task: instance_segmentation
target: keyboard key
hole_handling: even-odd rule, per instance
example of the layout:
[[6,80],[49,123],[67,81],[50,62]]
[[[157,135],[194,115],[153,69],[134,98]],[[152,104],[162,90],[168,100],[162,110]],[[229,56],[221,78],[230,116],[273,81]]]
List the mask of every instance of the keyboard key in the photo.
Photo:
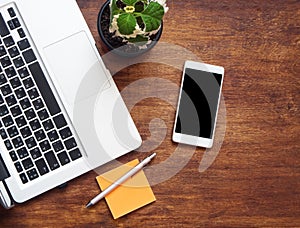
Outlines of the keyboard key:
[[0,135],[3,140],[4,140],[8,137],[4,129],[0,129]]
[[10,16],[11,17],[15,17],[16,15],[14,10],[11,6],[8,10],[8,12]]
[[15,169],[16,167],[17,172],[19,172],[19,173],[23,171],[23,170],[22,166],[20,162],[16,162],[15,165]]
[[73,151],[69,152],[69,154],[72,160],[73,161],[81,157],[82,157],[81,153],[79,149],[74,149],[76,150],[71,150]]
[[58,129],[59,129],[67,125],[67,123],[63,115],[61,114],[53,118],[55,124]]
[[25,118],[23,117],[25,116],[21,116],[17,118],[16,117],[16,121],[17,125],[19,128],[25,126],[27,123]]
[[31,49],[24,51],[22,54],[24,58],[24,59],[27,64],[32,62],[36,60],[36,57],[32,49]]
[[23,166],[25,170],[32,168],[34,164],[33,163],[31,159],[32,158],[27,158],[23,160],[22,163]]
[[39,115],[40,120],[42,120],[42,121],[48,118],[49,116],[49,115],[46,109],[42,109],[44,110],[40,110],[38,113],[38,117]]
[[3,37],[7,36],[10,32],[9,31],[3,18],[2,14],[0,12],[0,35]]
[[34,159],[36,159],[42,156],[40,149],[37,147],[31,150],[30,151],[31,157]]
[[10,78],[16,75],[17,74],[13,66],[10,67],[6,69],[5,68],[5,72],[8,78]]
[[70,160],[66,152],[62,152],[57,155],[57,156],[62,166],[70,162]]
[[50,130],[54,128],[54,126],[51,120],[52,119],[49,119],[43,122],[44,129],[47,131]]
[[25,111],[25,115],[28,121],[36,117],[35,110],[34,112],[33,108],[28,109],[30,110]]
[[10,109],[10,110],[14,118],[15,117],[16,117],[22,113],[22,112],[19,106],[17,105],[13,107]]
[[14,77],[14,78],[10,80],[10,83],[13,89],[17,88],[17,87],[21,86],[21,83],[18,77]]
[[28,156],[29,155],[27,149],[24,147],[22,148],[18,150],[17,149],[17,153],[20,159],[22,159]]
[[24,145],[22,138],[19,136],[16,138],[12,139],[12,143],[16,149],[19,148]]
[[19,55],[20,54],[16,46],[11,47],[13,48],[8,49],[9,54],[11,58],[13,58]]
[[61,110],[52,91],[38,62],[35,62],[29,66],[29,69],[34,78],[34,79],[45,102],[47,107],[48,107],[49,111],[52,116],[60,112]]
[[3,68],[5,68],[11,65],[12,63],[9,57],[7,56],[6,56],[2,58],[1,57],[0,62]]
[[9,96],[5,98],[7,105],[10,106],[14,105],[18,102],[17,101],[14,95],[12,94],[10,95]]
[[29,122],[29,123],[31,127],[32,131],[34,131],[42,127],[41,126],[41,125],[38,119],[36,119]]
[[64,149],[63,145],[61,141],[57,141],[52,144],[52,145],[56,153],[57,152],[58,152]]
[[23,29],[21,28],[20,28],[17,30],[20,37],[20,38],[24,38],[25,37],[25,33]]
[[51,142],[57,140],[59,138],[58,134],[56,130],[51,130],[53,131],[48,132],[48,134],[47,134],[49,139],[50,139]]
[[38,110],[44,107],[44,105],[41,99],[40,98],[38,99],[34,101],[33,100],[33,105],[36,110]]
[[5,56],[7,52],[6,51],[3,45],[1,45],[0,48],[0,57],[4,56],[4,54]]
[[64,143],[67,149],[68,150],[69,150],[77,146],[77,144],[74,138],[69,138],[71,139],[66,140]]
[[14,123],[12,117],[9,115],[5,117],[2,119],[2,121],[5,127],[9,127],[10,126]]
[[28,89],[34,86],[34,85],[33,81],[31,77],[29,77],[25,79],[24,78],[23,83],[26,89]]
[[71,130],[70,130],[68,126],[67,128],[65,128],[59,131],[59,133],[63,140],[64,139],[65,139],[71,136],[72,134]]
[[28,181],[28,180],[25,174],[23,173],[21,173],[20,176],[20,178],[23,184],[27,183]]
[[4,143],[8,151],[12,149],[13,149],[13,147],[10,141],[8,140],[7,139]]
[[16,28],[20,27],[21,25],[18,19],[19,18],[16,18],[12,19],[15,29]]
[[35,168],[33,169],[32,169],[28,171],[27,172],[28,177],[30,180],[34,180],[34,179],[38,178],[38,174]]
[[47,153],[46,152],[45,157],[50,169],[53,170],[57,169],[60,166],[54,154],[55,153],[51,151]]
[[23,110],[24,110],[30,107],[31,105],[31,104],[28,98],[24,98],[24,99],[20,101],[21,106]]
[[20,132],[22,136],[24,139],[32,135],[32,133],[29,127],[27,126],[25,127],[21,129],[20,128]]
[[50,144],[48,140],[45,140],[43,141],[39,144],[42,151],[44,152],[50,149],[51,148]]
[[37,144],[34,138],[32,137],[31,137],[27,139],[26,138],[25,142],[28,148],[29,149],[30,149],[36,146]]
[[25,64],[22,58],[23,57],[17,57],[17,58],[13,60],[14,64],[16,68],[20,68],[21,67]]
[[2,97],[0,93],[0,104],[3,104],[4,102],[3,98]]
[[13,161],[17,161],[18,159],[17,155],[16,155],[15,151],[13,151],[9,152],[9,153],[12,160]]
[[0,85],[2,85],[7,82],[7,80],[4,74],[0,74]]
[[24,39],[18,42],[17,43],[19,47],[19,48],[21,51],[26,49],[30,47],[30,46],[29,42],[27,38]]
[[35,88],[34,88],[30,90],[29,89],[28,94],[29,96],[31,100],[32,100],[38,97],[39,95],[38,90]]
[[1,117],[7,115],[8,114],[8,110],[6,105],[2,105],[1,107],[0,105],[0,115]]
[[10,36],[5,38],[4,37],[3,41],[5,45],[7,48],[15,44],[15,43],[12,37]]
[[35,162],[36,166],[37,167],[39,172],[41,176],[49,172],[49,170],[44,159],[42,158],[40,159]]
[[40,141],[46,138],[46,136],[43,130],[41,129],[39,130],[34,133],[37,140],[38,141]]
[[12,93],[12,91],[10,87],[11,86],[7,84],[5,85],[0,88],[3,95],[3,96],[7,96],[8,94]]
[[15,24],[14,26],[13,20],[11,20],[7,22],[8,25],[10,29],[11,30],[15,29]]
[[17,89],[16,88],[15,93],[18,99],[20,99],[26,96],[26,92],[25,91],[22,87]]
[[18,135],[19,134],[18,130],[16,126],[13,126],[7,129],[7,131],[8,135],[12,138]]
[[29,73],[26,67],[19,69],[18,72],[21,78],[25,78],[25,77],[29,76]]

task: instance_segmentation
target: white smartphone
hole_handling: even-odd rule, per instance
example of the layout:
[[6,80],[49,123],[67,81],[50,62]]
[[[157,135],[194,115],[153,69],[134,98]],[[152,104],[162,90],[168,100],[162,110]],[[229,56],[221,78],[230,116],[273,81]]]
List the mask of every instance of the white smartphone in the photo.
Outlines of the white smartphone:
[[214,135],[222,87],[224,74],[224,69],[223,67],[206,64],[198,62],[186,61],[184,67],[178,103],[172,140],[175,142],[204,147],[211,148],[213,144]]

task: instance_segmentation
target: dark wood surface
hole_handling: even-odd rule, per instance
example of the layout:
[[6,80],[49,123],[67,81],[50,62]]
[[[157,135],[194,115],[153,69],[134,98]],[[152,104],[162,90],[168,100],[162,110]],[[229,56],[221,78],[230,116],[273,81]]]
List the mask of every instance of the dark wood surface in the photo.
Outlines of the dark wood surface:
[[[277,226],[300,226],[300,88],[299,46],[300,42],[300,1],[292,0],[257,0],[245,1],[239,0],[181,1],[169,0],[168,5],[170,9],[164,20],[164,30],[160,41],[169,44],[171,50],[175,45],[191,52],[204,62],[224,66],[226,72],[224,81],[223,94],[226,105],[226,134],[221,149],[211,166],[204,172],[199,172],[199,166],[206,150],[197,148],[186,165],[173,177],[153,186],[153,191],[158,201],[117,220],[113,220],[105,201],[101,201],[94,207],[88,210],[83,205],[100,191],[95,181],[97,173],[92,171],[70,182],[66,188],[52,190],[8,211],[0,209],[0,227],[7,227],[81,227],[152,227],[251,226]],[[175,110],[173,106],[177,102],[178,90],[167,86],[162,89],[153,78],[157,78],[168,81],[179,87],[181,78],[181,70],[167,64],[168,59],[160,49],[154,49],[144,56],[145,63],[138,63],[127,67],[116,73],[114,79],[120,91],[140,79],[145,83],[138,90],[132,91],[124,98],[127,105],[137,96],[139,91],[143,94],[151,93],[164,94],[164,100],[160,96],[148,97],[138,102],[130,111],[144,141],[156,145],[155,150],[158,154],[152,164],[160,164],[174,154],[178,145],[171,142],[171,134],[174,122]],[[104,0],[77,0],[97,43],[101,56],[107,52],[97,33],[96,21],[98,12]],[[134,152],[119,159],[123,163],[135,158],[142,158],[149,153]],[[147,58],[156,55],[164,61],[160,63],[147,62]],[[184,160],[191,149],[183,146],[180,152]],[[185,56],[178,53],[172,58],[184,60]],[[158,135],[165,130],[166,134],[161,143]],[[149,128],[150,121],[153,129]]]

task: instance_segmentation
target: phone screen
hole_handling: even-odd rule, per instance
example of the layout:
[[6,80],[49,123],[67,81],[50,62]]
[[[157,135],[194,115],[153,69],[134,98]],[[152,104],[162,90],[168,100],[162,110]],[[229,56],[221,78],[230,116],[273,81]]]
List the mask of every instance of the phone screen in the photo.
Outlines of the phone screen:
[[175,132],[178,133],[200,137],[205,138],[212,138],[213,134],[214,126],[218,105],[219,96],[222,79],[222,75],[220,74],[207,72],[190,68],[186,68],[183,80],[181,95],[176,123]]

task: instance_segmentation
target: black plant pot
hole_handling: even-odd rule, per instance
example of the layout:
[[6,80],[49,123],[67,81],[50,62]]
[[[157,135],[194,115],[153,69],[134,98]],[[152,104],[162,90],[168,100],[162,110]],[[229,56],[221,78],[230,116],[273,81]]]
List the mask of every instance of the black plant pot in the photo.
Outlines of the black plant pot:
[[148,43],[146,49],[139,49],[136,45],[132,44],[126,44],[122,42],[122,38],[118,37],[113,37],[113,34],[109,32],[110,20],[110,10],[109,6],[110,0],[107,0],[102,6],[99,12],[98,17],[97,24],[98,32],[103,42],[107,47],[110,50],[114,53],[120,56],[127,57],[135,57],[141,55],[154,47],[161,36],[163,28],[163,23],[161,23],[161,27],[158,32],[150,37],[152,41],[149,45]]

